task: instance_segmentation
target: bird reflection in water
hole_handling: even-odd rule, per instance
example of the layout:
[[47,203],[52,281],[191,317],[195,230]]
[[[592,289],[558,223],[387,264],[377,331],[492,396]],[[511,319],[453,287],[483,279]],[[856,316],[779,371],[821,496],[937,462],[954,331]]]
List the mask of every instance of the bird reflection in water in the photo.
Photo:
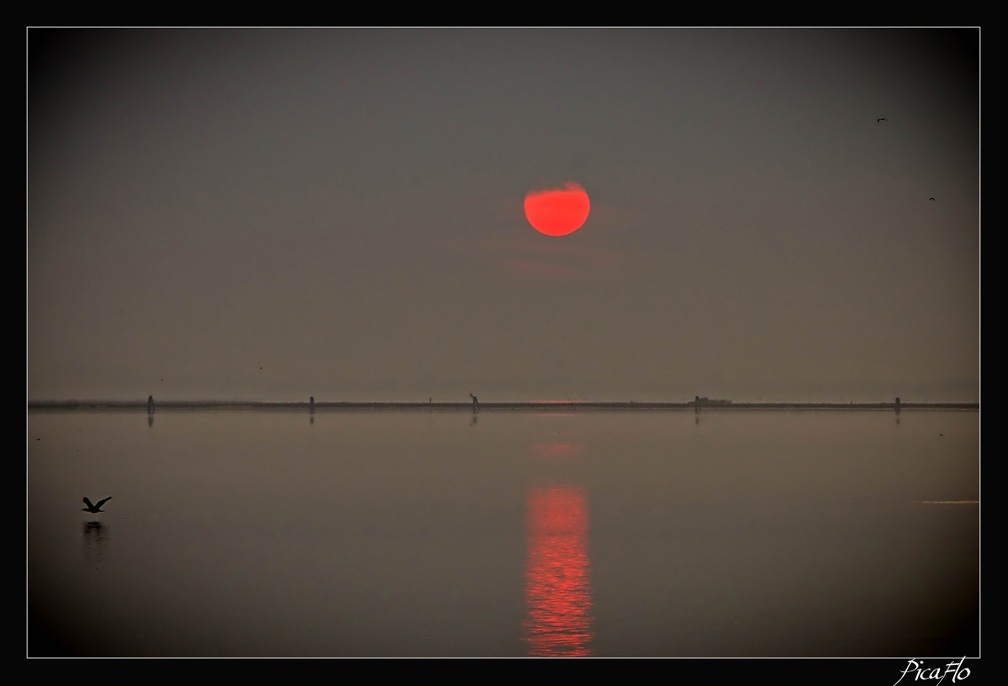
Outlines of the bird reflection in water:
[[589,581],[589,561],[587,547],[588,522],[586,496],[583,489],[570,485],[531,488],[528,497],[528,529],[529,543],[526,585],[527,618],[525,624],[527,642],[530,656],[574,657],[590,655],[592,611]]
[[103,553],[103,549],[108,537],[108,531],[104,524],[94,520],[83,523],[83,546],[85,562],[88,567],[99,569],[101,566],[101,560]]

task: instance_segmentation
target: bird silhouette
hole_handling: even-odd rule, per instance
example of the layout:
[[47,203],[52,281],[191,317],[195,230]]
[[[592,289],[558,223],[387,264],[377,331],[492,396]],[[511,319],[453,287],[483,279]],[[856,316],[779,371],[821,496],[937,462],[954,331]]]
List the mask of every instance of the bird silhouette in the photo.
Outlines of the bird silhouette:
[[879,123],[887,121],[887,118],[885,117],[880,117],[876,119],[877,123]]
[[83,497],[83,501],[87,507],[83,508],[82,507],[82,511],[93,513],[97,513],[102,512],[102,506],[112,497],[107,497],[98,501],[97,504],[92,504],[90,500],[86,496]]

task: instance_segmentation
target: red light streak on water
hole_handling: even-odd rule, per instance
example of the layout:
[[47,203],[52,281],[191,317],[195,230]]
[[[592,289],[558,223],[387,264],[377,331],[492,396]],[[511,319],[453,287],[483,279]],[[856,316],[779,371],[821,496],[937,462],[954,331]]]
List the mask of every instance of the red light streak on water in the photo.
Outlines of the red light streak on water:
[[592,623],[587,536],[588,521],[586,497],[582,489],[568,485],[531,488],[528,498],[529,553],[526,580],[526,600],[528,613],[525,626],[530,656],[587,656],[591,654]]

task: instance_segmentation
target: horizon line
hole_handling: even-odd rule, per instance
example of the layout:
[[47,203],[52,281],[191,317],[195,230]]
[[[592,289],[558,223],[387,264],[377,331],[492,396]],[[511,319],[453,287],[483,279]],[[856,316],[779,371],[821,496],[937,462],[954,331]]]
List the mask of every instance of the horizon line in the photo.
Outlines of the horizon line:
[[[503,401],[479,402],[475,405],[479,410],[510,409],[663,409],[669,410],[796,409],[876,409],[880,410],[925,409],[956,409],[979,410],[979,401],[828,401],[738,401],[700,398],[686,401],[645,401],[623,400],[604,401],[570,400]],[[472,409],[474,404],[470,401],[332,401],[317,401],[312,398],[306,401],[236,400],[207,399],[201,400],[56,400],[27,400],[28,410],[117,409],[136,409],[150,412],[159,409],[331,409]]]

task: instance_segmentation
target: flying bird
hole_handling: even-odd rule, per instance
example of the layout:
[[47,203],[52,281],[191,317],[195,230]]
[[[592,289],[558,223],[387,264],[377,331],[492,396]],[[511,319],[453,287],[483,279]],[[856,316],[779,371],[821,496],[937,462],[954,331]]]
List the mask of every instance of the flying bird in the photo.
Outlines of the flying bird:
[[92,504],[90,500],[86,496],[82,498],[86,506],[86,507],[81,510],[92,513],[97,513],[102,512],[102,506],[112,497],[107,497],[98,501],[97,504]]
[[885,117],[880,117],[876,119],[877,123],[879,123],[887,121],[887,118]]

